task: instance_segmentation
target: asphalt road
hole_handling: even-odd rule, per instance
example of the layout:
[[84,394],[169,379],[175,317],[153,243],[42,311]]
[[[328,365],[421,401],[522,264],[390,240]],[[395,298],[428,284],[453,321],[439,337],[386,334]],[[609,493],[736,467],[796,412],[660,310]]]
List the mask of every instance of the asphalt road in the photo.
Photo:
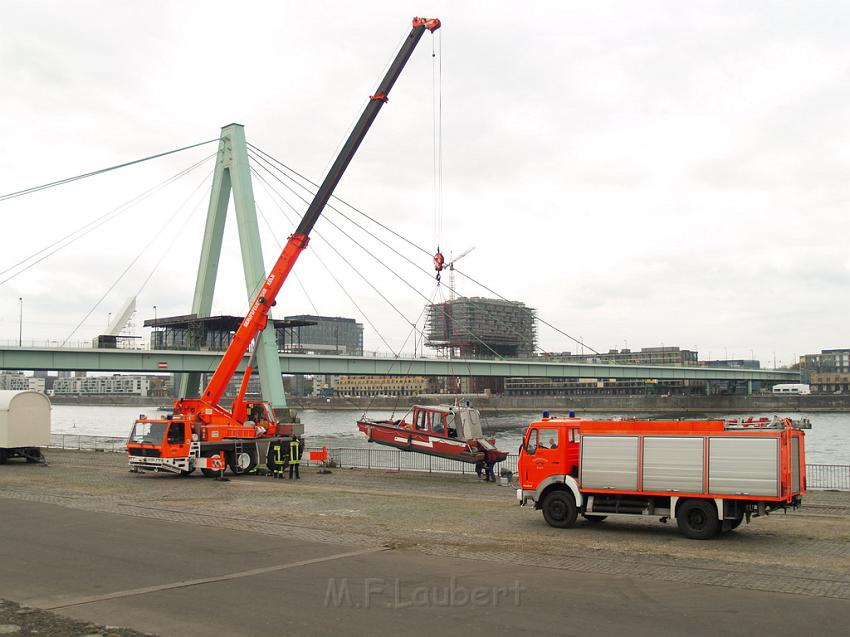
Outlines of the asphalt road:
[[82,511],[46,504],[0,498],[0,597],[87,621],[174,636],[290,634],[295,635],[364,634],[443,635],[502,634],[598,634],[661,635],[844,634],[850,620],[850,601],[660,581],[452,558],[439,559],[414,552],[293,540],[260,534],[105,513]]

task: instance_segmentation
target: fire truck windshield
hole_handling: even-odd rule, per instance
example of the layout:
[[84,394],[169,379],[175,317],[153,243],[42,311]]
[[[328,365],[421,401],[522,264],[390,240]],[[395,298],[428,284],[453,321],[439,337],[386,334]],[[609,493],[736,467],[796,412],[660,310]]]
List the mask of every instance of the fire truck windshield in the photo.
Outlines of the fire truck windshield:
[[130,435],[128,442],[135,444],[162,444],[167,426],[166,422],[141,422],[136,422]]

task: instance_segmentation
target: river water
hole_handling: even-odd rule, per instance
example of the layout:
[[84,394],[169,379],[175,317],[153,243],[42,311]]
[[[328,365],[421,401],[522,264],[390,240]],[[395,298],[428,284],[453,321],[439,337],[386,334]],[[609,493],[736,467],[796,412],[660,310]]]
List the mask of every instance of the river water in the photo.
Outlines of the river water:
[[[127,437],[134,420],[147,408],[114,406],[80,406],[54,405],[53,410],[52,433],[120,437]],[[795,418],[808,417],[812,423],[812,429],[806,432],[806,448],[807,462],[811,464],[835,464],[850,465],[850,413],[794,413],[789,415]],[[364,436],[356,429],[356,421],[363,413],[352,410],[303,410],[298,414],[304,424],[309,446],[350,447],[361,448],[367,446]],[[496,435],[498,448],[514,452],[518,449],[524,428],[533,420],[540,416],[540,412],[523,413],[481,414],[484,431]],[[392,414],[385,411],[369,412],[370,418],[386,418]],[[146,413],[152,418],[163,414],[150,408]],[[737,416],[725,414],[710,414],[714,418],[733,418]],[[602,418],[613,415],[591,414],[587,417]],[[772,417],[773,413],[751,415]],[[402,412],[396,412],[397,418]]]

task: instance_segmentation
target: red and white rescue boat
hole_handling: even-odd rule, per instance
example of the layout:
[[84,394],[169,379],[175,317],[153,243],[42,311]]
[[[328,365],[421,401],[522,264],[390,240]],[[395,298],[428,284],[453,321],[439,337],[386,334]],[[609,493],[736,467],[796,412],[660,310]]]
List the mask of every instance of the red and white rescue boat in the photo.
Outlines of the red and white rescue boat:
[[371,442],[404,450],[476,464],[481,463],[491,465],[504,460],[508,454],[495,448],[495,438],[484,438],[478,410],[468,406],[452,406],[448,405],[426,406],[412,406],[410,422],[404,418],[397,420],[372,420],[364,417],[357,422],[358,427]]

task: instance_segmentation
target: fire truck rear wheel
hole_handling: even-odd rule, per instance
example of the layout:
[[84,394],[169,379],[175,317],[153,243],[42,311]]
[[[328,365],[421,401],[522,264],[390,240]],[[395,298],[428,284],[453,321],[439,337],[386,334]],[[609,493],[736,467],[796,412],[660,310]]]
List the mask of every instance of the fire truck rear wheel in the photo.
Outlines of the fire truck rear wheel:
[[744,512],[741,510],[735,519],[728,519],[724,520],[722,525],[722,529],[723,533],[732,531],[739,527],[743,521],[744,516]]
[[682,534],[691,539],[709,539],[714,537],[719,533],[721,526],[714,503],[703,499],[689,499],[679,505],[677,516],[677,525]]
[[545,521],[551,526],[557,528],[570,528],[575,522],[577,517],[578,511],[572,494],[566,491],[558,489],[550,492],[544,499],[542,505],[542,509]]

